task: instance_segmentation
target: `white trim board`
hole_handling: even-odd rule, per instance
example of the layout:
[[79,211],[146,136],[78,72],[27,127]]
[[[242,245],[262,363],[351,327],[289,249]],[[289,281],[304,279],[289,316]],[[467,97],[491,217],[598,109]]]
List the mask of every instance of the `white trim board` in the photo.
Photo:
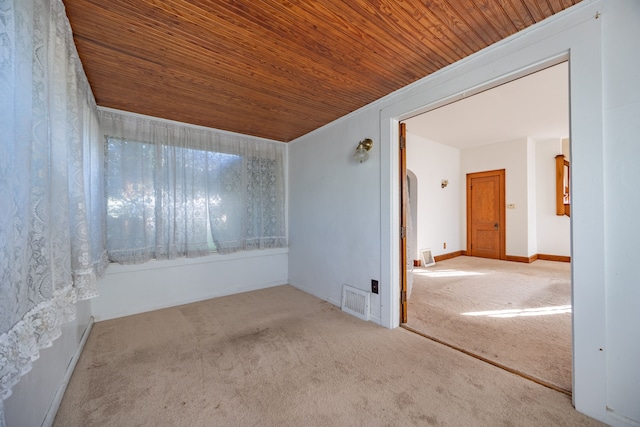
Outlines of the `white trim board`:
[[68,365],[63,378],[55,394],[42,424],[43,427],[52,427],[54,420],[63,398],[78,361],[93,327],[94,321],[92,316],[85,329],[77,349]]

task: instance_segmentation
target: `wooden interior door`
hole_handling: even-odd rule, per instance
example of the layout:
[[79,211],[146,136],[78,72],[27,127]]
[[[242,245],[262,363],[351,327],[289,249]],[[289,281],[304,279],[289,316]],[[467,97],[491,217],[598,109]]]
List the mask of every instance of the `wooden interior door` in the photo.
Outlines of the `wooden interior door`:
[[499,170],[467,174],[467,254],[471,256],[498,259],[506,259],[505,244],[505,170]]
[[400,274],[400,323],[406,323],[408,319],[407,310],[408,306],[407,295],[407,238],[406,234],[407,226],[406,220],[407,188],[406,153],[406,125],[400,122],[399,135],[399,152],[400,172],[399,176],[400,186]]

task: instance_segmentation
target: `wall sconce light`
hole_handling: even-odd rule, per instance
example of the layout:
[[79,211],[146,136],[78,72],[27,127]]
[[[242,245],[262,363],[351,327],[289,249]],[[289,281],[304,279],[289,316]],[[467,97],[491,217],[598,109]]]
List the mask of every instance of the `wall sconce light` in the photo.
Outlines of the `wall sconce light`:
[[362,163],[369,159],[369,155],[368,151],[373,147],[373,141],[369,138],[367,138],[361,141],[360,141],[353,156],[354,159]]
[[447,179],[443,179],[442,181],[441,179],[441,188],[446,188],[448,185],[448,181]]

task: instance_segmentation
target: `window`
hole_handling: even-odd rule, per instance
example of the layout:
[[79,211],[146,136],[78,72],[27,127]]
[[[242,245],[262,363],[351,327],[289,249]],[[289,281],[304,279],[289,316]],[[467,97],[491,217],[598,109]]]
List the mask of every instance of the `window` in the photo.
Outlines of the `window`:
[[272,152],[252,148],[244,152],[231,153],[207,149],[138,141],[108,136],[106,152],[107,246],[110,261],[126,263],[140,263],[152,258],[163,259],[185,256],[191,257],[209,254],[213,250],[223,253],[286,246],[284,212],[283,146]]

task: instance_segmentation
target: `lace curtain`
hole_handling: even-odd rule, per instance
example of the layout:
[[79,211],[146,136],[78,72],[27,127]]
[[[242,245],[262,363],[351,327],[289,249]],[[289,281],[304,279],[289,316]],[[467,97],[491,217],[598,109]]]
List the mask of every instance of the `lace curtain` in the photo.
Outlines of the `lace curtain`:
[[95,102],[80,64],[61,0],[0,0],[0,303],[0,425],[4,425],[3,400],[10,396],[12,388],[39,357],[39,350],[49,346],[60,336],[62,323],[75,319],[76,300],[96,296],[96,278],[106,266],[101,164],[103,156]]
[[105,182],[107,198],[107,247],[110,260],[122,263],[141,263],[153,258],[162,259],[184,256],[191,257],[209,254],[213,250],[223,253],[238,251],[282,247],[286,246],[284,166],[285,144],[250,137],[170,122],[109,110],[100,110],[100,121],[107,138]]

